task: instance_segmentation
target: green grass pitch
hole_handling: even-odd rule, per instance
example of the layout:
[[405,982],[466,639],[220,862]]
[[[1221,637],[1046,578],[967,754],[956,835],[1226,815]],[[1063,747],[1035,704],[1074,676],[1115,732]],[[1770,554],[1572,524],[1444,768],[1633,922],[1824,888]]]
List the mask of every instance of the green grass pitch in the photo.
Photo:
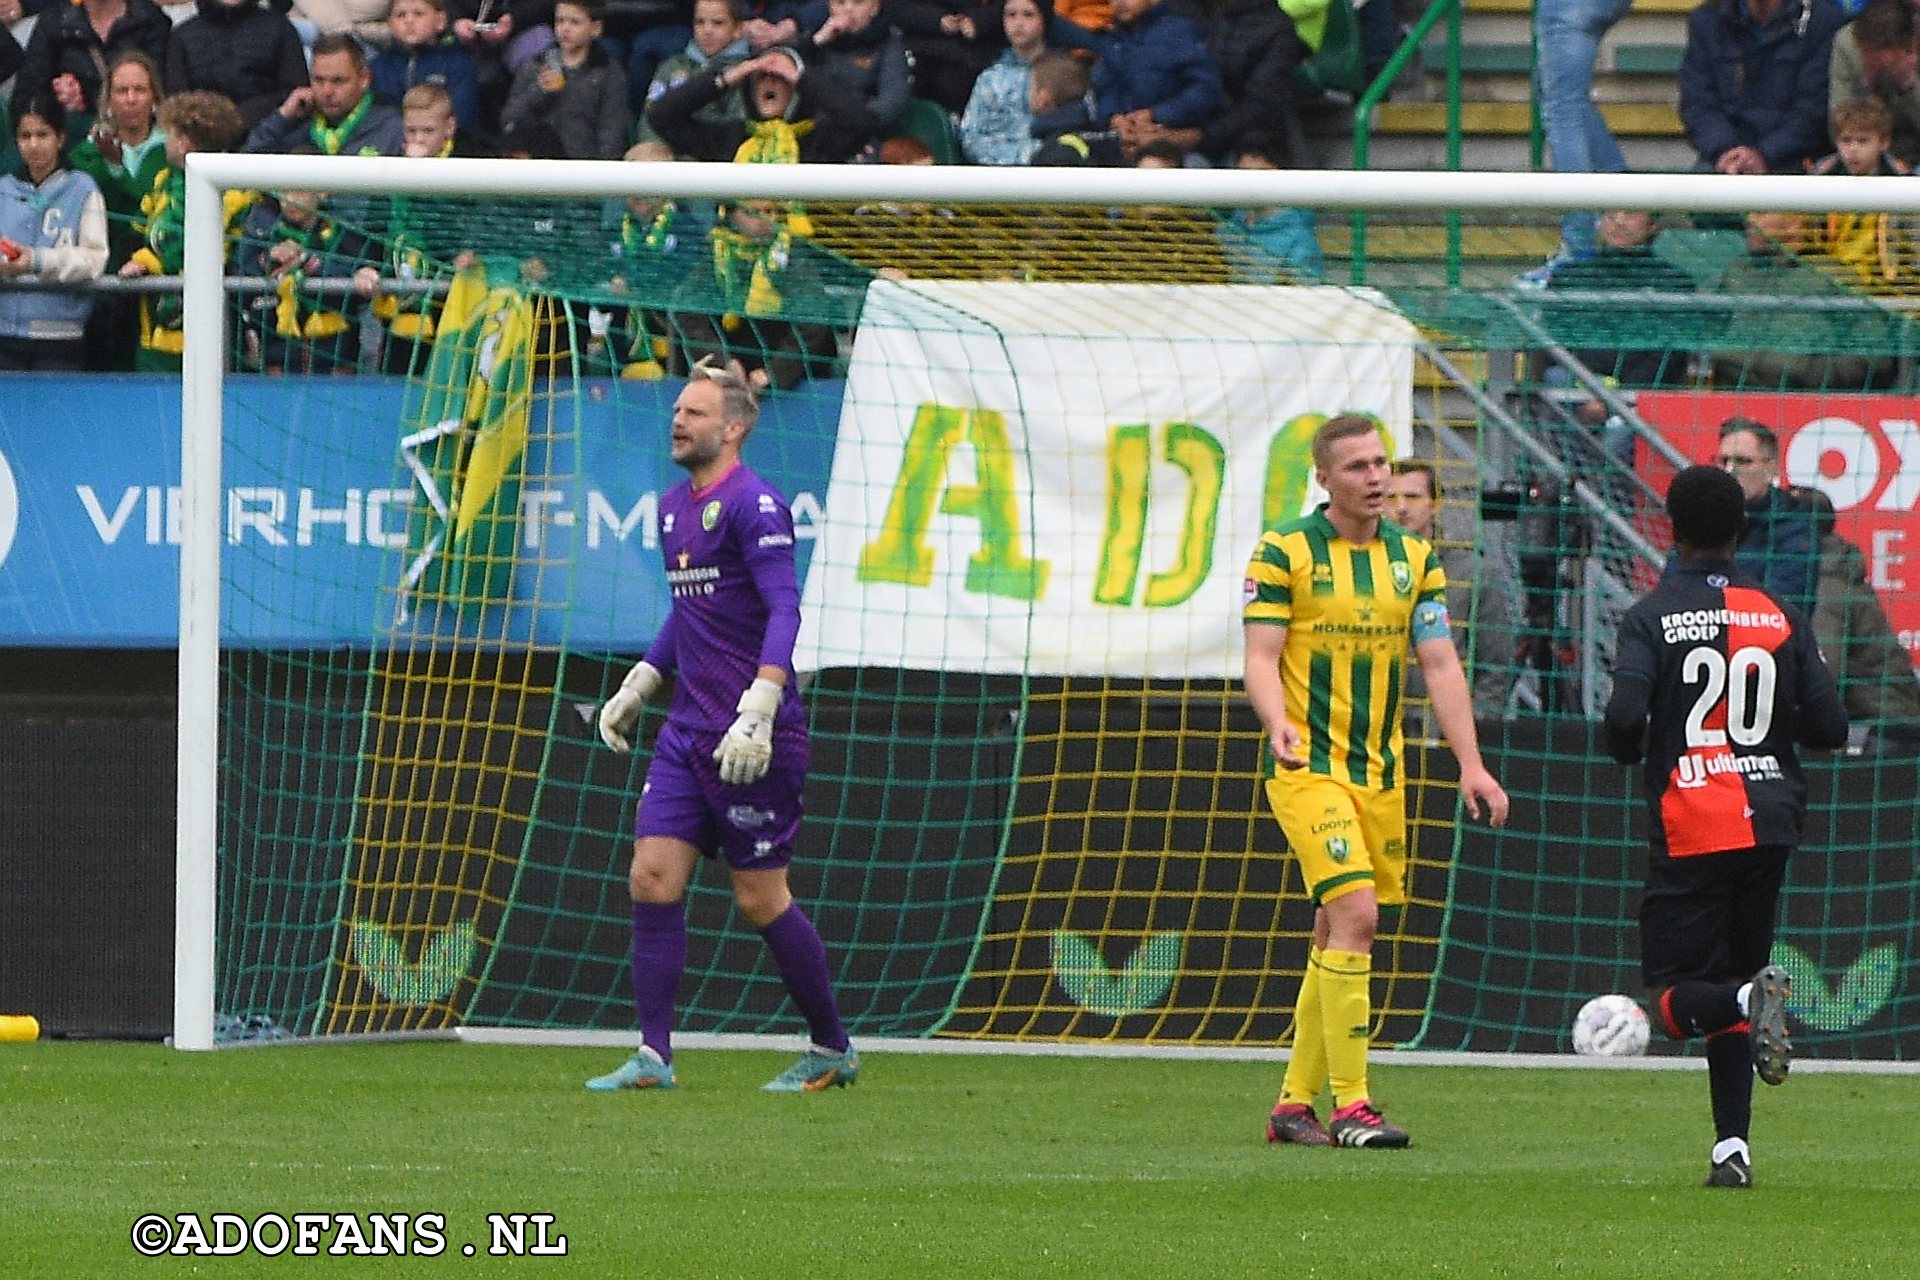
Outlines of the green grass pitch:
[[[812,1097],[757,1092],[790,1059],[766,1052],[691,1050],[679,1054],[681,1088],[666,1094],[589,1095],[580,1081],[618,1061],[618,1051],[435,1043],[338,1045],[181,1054],[153,1045],[58,1043],[0,1046],[0,1276],[523,1275],[542,1270],[625,1277],[1368,1277],[1908,1277],[1920,1275],[1920,1077],[1805,1073],[1756,1096],[1754,1191],[1702,1189],[1711,1137],[1701,1073],[1376,1066],[1377,1099],[1416,1135],[1405,1153],[1269,1148],[1261,1137],[1280,1067],[1263,1062],[871,1054],[855,1088]],[[437,1259],[242,1257],[142,1260],[128,1237],[140,1214],[444,1213],[448,1251]],[[551,1213],[569,1259],[486,1257],[487,1213]]]

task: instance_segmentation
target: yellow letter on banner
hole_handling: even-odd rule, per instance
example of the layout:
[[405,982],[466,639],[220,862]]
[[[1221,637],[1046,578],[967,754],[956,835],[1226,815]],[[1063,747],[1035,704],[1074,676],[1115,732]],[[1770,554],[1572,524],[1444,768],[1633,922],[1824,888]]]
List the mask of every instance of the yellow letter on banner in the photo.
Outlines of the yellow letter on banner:
[[[1178,557],[1171,570],[1149,576],[1143,602],[1148,607],[1165,608],[1183,603],[1201,587],[1210,571],[1226,464],[1226,449],[1211,433],[1191,423],[1172,423],[1164,426],[1166,459],[1188,476],[1187,499],[1180,527]],[[1111,429],[1108,450],[1109,490],[1106,538],[1093,594],[1096,604],[1130,605],[1143,557],[1151,487],[1151,446],[1147,424],[1131,424]]]
[[[857,573],[860,581],[925,586],[932,582],[934,555],[925,540],[937,502],[940,513],[977,520],[981,527],[981,548],[970,557],[965,585],[967,591],[1035,602],[1044,594],[1049,564],[1029,558],[1022,550],[1014,452],[1000,411],[923,404],[917,410],[879,536],[862,549]],[[947,484],[952,449],[964,437],[974,450],[978,484]]]

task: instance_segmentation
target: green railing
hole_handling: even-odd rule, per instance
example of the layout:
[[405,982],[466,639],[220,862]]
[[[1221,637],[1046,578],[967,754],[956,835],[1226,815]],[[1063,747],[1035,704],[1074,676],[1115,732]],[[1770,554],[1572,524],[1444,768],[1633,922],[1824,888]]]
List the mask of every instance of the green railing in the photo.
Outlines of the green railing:
[[[1443,18],[1446,23],[1446,169],[1458,172],[1462,158],[1461,59],[1462,0],[1433,0],[1354,106],[1354,170],[1368,169],[1373,113],[1410,60],[1415,57],[1423,40]],[[1366,284],[1366,244],[1368,211],[1360,209],[1352,213],[1351,279],[1353,284]],[[1457,287],[1461,278],[1461,223],[1458,211],[1447,212],[1447,285]]]

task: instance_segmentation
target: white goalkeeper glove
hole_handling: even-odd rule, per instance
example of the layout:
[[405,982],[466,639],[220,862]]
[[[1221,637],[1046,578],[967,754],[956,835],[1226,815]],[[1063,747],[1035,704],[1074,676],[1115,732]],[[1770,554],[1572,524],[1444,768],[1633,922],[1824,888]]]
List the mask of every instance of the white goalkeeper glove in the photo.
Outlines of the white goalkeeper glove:
[[600,738],[614,751],[625,754],[631,751],[631,738],[638,723],[643,706],[660,687],[663,677],[659,670],[643,660],[631,669],[616,692],[600,709],[598,723]]
[[773,718],[779,707],[784,690],[782,685],[757,677],[741,696],[736,705],[737,717],[713,753],[721,780],[728,785],[741,785],[756,781],[765,775],[770,765],[772,750]]

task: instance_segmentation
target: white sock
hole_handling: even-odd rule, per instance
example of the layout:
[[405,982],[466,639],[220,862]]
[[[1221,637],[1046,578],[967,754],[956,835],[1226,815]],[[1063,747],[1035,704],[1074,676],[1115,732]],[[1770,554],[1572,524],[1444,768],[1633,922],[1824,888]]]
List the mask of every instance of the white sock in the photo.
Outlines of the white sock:
[[1736,1154],[1750,1163],[1750,1153],[1747,1142],[1741,1138],[1735,1137],[1722,1140],[1716,1143],[1712,1150],[1711,1157],[1712,1163],[1719,1164]]
[[1741,985],[1736,994],[1736,999],[1743,1017],[1750,1016],[1750,996],[1754,985],[1750,981]]

